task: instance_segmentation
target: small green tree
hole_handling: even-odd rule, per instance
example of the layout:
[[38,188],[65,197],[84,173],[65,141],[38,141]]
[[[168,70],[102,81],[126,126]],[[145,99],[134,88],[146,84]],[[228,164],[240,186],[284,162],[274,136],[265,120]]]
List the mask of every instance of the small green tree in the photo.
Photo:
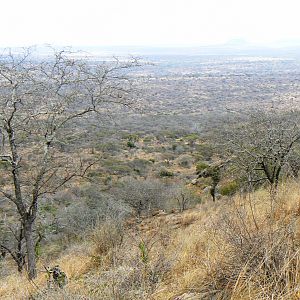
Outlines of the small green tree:
[[197,173],[199,178],[203,177],[204,178],[211,178],[212,182],[210,190],[210,193],[214,202],[216,199],[216,193],[217,187],[221,179],[221,169],[223,166],[223,164],[218,164],[220,165],[210,166],[209,166],[203,169],[201,167],[201,171],[197,171],[199,172]]

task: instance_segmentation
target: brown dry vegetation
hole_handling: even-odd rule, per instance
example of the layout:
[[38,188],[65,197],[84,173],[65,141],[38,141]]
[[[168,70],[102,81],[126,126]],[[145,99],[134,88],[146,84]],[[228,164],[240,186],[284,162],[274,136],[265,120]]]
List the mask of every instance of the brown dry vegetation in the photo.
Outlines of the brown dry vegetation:
[[[69,149],[76,145],[80,151],[80,158],[87,162],[100,159],[100,163],[92,166],[87,173],[87,178],[74,181],[73,185],[41,203],[40,227],[46,231],[45,238],[41,244],[42,251],[38,264],[38,278],[28,282],[26,275],[16,274],[16,267],[7,255],[1,264],[0,299],[82,299],[125,300],[150,299],[154,300],[241,299],[300,299],[299,261],[300,231],[300,185],[296,181],[282,182],[277,195],[270,195],[267,189],[262,188],[250,194],[230,196],[239,190],[237,169],[228,166],[222,170],[217,201],[213,203],[208,189],[211,185],[211,178],[197,178],[198,167],[219,165],[222,159],[216,145],[210,140],[218,140],[217,130],[223,126],[224,112],[216,115],[218,104],[230,102],[230,108],[259,103],[264,107],[272,97],[273,93],[262,94],[266,101],[248,100],[261,92],[271,81],[281,79],[281,67],[270,77],[264,66],[254,65],[259,69],[260,77],[226,75],[213,77],[209,74],[200,78],[197,74],[184,77],[175,89],[171,79],[168,92],[157,96],[158,100],[153,102],[160,111],[170,111],[170,116],[156,115],[135,116],[132,121],[120,120],[120,126],[126,128],[117,133],[112,129],[106,132],[103,128],[90,141],[88,136],[66,141],[66,146],[62,147],[61,160],[73,157]],[[69,281],[64,289],[48,288],[45,267],[58,265],[67,274]],[[181,97],[186,86],[195,91],[195,85],[205,89],[218,100],[213,101],[202,92],[205,102],[199,101],[198,96],[190,100],[188,94]],[[194,195],[186,207],[190,208],[197,203],[196,207],[181,212],[177,197],[187,191]],[[144,200],[143,212],[136,218],[127,218],[134,214],[134,205],[125,199],[126,194],[131,199]],[[237,105],[231,96],[239,97],[242,91],[245,95],[244,102]],[[290,83],[282,91],[287,99],[291,90]],[[24,158],[37,150],[24,148]],[[3,215],[11,213],[10,207],[3,206]],[[286,78],[284,82],[291,82],[295,73]],[[198,133],[197,124],[201,124],[202,134]],[[155,197],[146,197],[152,189]],[[247,70],[256,71],[252,66],[246,65]],[[3,164],[0,168],[5,173],[7,166]],[[159,76],[153,84],[161,84]],[[1,176],[4,184],[8,184],[5,176]],[[261,89],[257,89],[257,82],[262,82]],[[216,86],[224,87],[216,92]],[[181,114],[172,116],[173,111]],[[210,110],[212,115],[204,116]],[[170,100],[164,99],[169,95]]]
[[48,264],[59,264],[69,277],[69,285],[63,290],[46,289],[46,275],[40,271],[38,279],[33,282],[28,282],[25,276],[15,275],[4,278],[0,285],[0,299],[7,299],[33,299],[154,299],[158,300],[175,299],[300,299],[300,253],[300,187],[298,182],[290,182],[283,185],[273,202],[267,190],[262,189],[244,197],[224,198],[215,203],[207,202],[199,205],[195,208],[181,213],[166,214],[161,212],[155,216],[138,221],[128,220],[126,226],[120,226],[109,221],[90,234],[83,243],[71,246],[58,258]]

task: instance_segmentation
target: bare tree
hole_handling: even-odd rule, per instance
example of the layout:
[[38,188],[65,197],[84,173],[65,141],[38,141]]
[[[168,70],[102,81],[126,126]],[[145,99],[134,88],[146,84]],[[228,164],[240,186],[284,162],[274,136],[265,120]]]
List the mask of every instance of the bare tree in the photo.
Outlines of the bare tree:
[[33,280],[36,276],[35,237],[34,230],[38,209],[39,200],[48,194],[52,194],[72,179],[78,176],[83,176],[93,163],[89,161],[85,164],[78,156],[62,152],[59,146],[59,141],[63,140],[71,133],[80,129],[92,113],[103,114],[115,109],[116,105],[130,106],[134,103],[130,95],[132,84],[127,75],[128,70],[139,63],[134,59],[124,62],[115,60],[99,63],[77,58],[75,54],[64,50],[42,59],[30,49],[26,49],[20,52],[5,51],[0,58],[0,112],[1,160],[9,164],[9,168],[1,171],[5,182],[0,189],[2,196],[14,205],[21,221],[21,231],[25,241],[27,269],[29,278]]
[[16,224],[5,224],[1,230],[1,240],[0,249],[2,253],[3,258],[4,257],[8,254],[10,255],[13,260],[16,264],[19,272],[22,272],[23,268],[25,264],[25,258],[24,235],[24,231],[22,225],[18,223]]
[[179,208],[180,212],[182,212],[189,208],[196,203],[200,203],[200,198],[187,187],[184,185],[177,185],[177,184],[170,187],[169,195],[175,199]]
[[165,206],[168,195],[169,190],[167,185],[157,179],[150,179],[140,180],[129,177],[130,178],[125,178],[120,182],[121,184],[120,188],[117,189],[113,192],[117,195],[134,210],[134,212],[139,218],[143,214],[147,214],[152,212],[157,209],[161,209]]
[[280,179],[283,174],[287,174],[291,170],[293,175],[297,174],[297,169],[299,164],[300,158],[298,154],[300,137],[299,118],[299,112],[292,112],[288,113],[284,112],[273,111],[269,112],[259,112],[249,114],[248,120],[243,122],[234,128],[231,128],[227,138],[227,143],[230,155],[232,156],[232,162],[242,171],[242,175],[249,183],[254,184],[267,182],[270,186],[272,191],[276,191]]

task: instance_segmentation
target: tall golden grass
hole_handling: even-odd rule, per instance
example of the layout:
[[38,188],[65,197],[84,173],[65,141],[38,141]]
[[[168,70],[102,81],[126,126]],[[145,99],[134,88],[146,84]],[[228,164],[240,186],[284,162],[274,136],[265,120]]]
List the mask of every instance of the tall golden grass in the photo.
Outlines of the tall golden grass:
[[182,213],[155,216],[144,220],[140,223],[120,230],[111,223],[96,230],[81,245],[74,245],[49,265],[59,264],[69,277],[69,283],[64,290],[48,290],[45,275],[41,271],[35,282],[28,282],[25,275],[11,275],[2,279],[0,285],[0,299],[9,299],[49,299],[153,299],[157,300],[176,299],[188,299],[188,295],[193,295],[194,299],[300,299],[300,184],[294,181],[282,183],[277,194],[270,194],[267,189],[262,189],[247,195],[237,195],[232,198],[224,198],[214,203],[208,201]]

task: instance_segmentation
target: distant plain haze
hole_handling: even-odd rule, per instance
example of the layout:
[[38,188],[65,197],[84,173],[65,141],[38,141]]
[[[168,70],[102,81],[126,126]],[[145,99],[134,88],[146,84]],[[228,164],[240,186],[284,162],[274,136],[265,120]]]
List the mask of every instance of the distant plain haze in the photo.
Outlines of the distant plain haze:
[[70,45],[77,46],[145,46],[178,47],[212,45],[221,44],[231,41],[241,40],[253,45],[271,45],[278,46],[283,45],[300,44],[300,20],[299,16],[300,6],[300,0],[165,0],[71,0],[12,0],[8,1],[1,1],[0,36],[0,47],[26,46],[45,43],[62,46]]

